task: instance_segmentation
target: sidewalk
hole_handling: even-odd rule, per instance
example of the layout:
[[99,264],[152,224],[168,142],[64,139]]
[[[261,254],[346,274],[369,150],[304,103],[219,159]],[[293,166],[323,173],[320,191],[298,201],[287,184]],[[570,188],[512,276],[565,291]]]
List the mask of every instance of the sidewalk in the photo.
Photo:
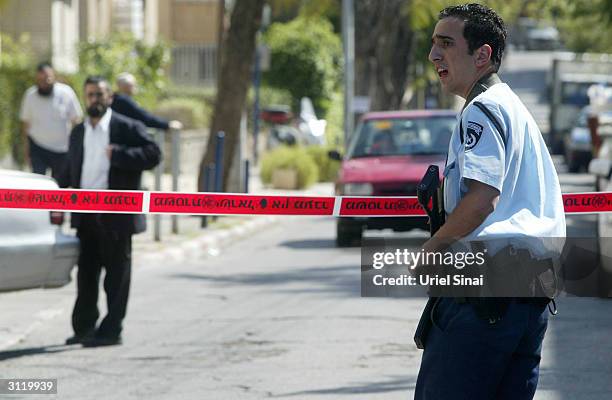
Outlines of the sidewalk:
[[[171,215],[160,215],[160,241],[154,241],[154,216],[150,215],[147,218],[147,231],[142,234],[134,236],[133,246],[134,260],[136,266],[168,257],[175,261],[179,260],[201,258],[218,254],[220,248],[236,240],[246,237],[259,230],[278,221],[283,216],[221,216],[214,219],[208,216],[208,227],[202,228],[202,216],[178,216],[178,234],[172,234]],[[251,168],[249,182],[249,193],[253,194],[274,195],[303,195],[332,196],[334,192],[333,182],[318,183],[305,190],[280,190],[267,187],[261,182],[258,168]],[[182,173],[179,180],[179,192],[197,192],[197,175]],[[150,190],[154,189],[154,177],[152,173],[148,173],[143,176],[143,186]],[[170,174],[165,174],[162,180],[161,191],[171,191],[171,178]]]

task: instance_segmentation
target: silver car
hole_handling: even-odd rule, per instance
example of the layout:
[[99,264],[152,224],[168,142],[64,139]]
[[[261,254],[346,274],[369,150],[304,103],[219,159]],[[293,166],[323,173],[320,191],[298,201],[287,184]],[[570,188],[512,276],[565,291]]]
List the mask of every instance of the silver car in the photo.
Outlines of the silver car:
[[[71,270],[77,261],[79,249],[79,243],[77,238],[63,233],[61,229],[63,218],[63,213],[38,210],[20,210],[0,209],[0,291],[9,291],[43,287],[60,287],[70,282]],[[52,178],[40,175],[16,171],[0,170],[0,188],[9,189],[58,189],[58,185]]]

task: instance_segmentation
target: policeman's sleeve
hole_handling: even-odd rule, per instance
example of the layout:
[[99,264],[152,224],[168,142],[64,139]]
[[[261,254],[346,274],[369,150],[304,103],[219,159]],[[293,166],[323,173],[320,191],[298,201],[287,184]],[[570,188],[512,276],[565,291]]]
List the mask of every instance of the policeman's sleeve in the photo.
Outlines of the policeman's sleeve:
[[462,177],[466,179],[473,179],[493,187],[501,192],[505,173],[505,143],[506,127],[498,113],[492,112],[499,123],[499,127],[485,114],[475,106],[471,105],[467,110],[463,122],[464,147]]

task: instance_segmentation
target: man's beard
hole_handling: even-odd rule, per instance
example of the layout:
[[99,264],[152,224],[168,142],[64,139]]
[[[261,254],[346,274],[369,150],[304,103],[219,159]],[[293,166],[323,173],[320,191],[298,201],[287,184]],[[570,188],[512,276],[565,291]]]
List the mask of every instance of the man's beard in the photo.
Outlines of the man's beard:
[[92,104],[86,110],[88,115],[93,118],[98,118],[102,116],[107,112],[108,106],[101,104]]
[[38,87],[38,93],[40,96],[47,97],[51,95],[53,91],[53,85],[49,85],[51,86],[44,88]]

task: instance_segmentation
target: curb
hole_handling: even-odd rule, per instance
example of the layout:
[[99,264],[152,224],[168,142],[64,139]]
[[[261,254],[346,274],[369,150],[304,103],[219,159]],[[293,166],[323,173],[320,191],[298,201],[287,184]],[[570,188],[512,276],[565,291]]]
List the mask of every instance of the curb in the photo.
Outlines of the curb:
[[278,222],[281,219],[277,216],[259,216],[229,228],[202,232],[202,234],[195,238],[187,240],[179,245],[159,250],[148,251],[144,254],[134,254],[134,263],[144,265],[160,259],[170,259],[174,262],[178,262],[200,258],[205,258],[218,255],[221,249],[241,239],[254,232]]

